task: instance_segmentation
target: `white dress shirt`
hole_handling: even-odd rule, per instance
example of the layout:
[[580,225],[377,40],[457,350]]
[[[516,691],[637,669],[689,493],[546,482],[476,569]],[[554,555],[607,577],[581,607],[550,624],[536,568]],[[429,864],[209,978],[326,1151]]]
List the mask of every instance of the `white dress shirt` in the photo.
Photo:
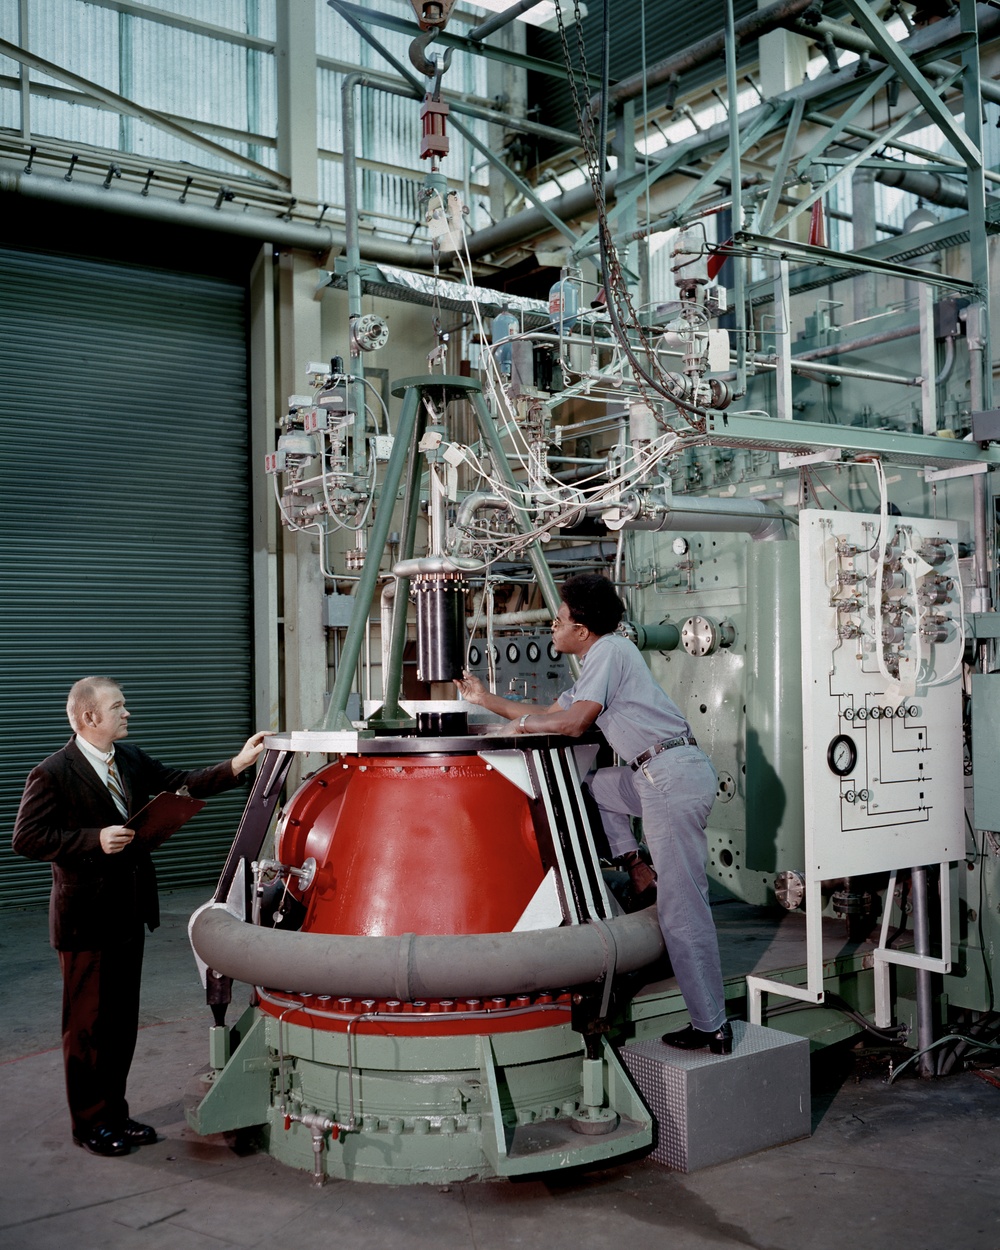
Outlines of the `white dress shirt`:
[[[84,754],[88,762],[94,769],[102,783],[107,787],[109,771],[107,753],[100,750],[80,735],[76,734],[75,742]],[[115,802],[116,806],[123,817],[127,817],[127,810],[112,789],[108,787],[110,793]]]

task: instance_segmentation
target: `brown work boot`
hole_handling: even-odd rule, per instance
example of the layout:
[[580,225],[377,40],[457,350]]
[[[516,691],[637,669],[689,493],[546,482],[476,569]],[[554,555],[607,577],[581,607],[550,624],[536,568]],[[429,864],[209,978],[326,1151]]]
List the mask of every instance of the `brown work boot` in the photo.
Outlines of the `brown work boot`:
[[642,856],[641,851],[635,850],[616,857],[614,861],[615,866],[628,873],[637,909],[651,905],[655,898],[657,877],[655,872]]

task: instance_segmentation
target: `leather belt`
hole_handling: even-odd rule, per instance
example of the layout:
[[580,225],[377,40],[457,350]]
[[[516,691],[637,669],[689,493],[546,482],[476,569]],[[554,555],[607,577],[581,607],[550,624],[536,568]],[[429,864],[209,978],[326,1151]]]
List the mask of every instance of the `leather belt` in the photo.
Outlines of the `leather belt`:
[[681,736],[660,741],[637,756],[630,762],[629,766],[634,772],[643,764],[666,750],[685,745],[697,746],[697,740],[692,736]]

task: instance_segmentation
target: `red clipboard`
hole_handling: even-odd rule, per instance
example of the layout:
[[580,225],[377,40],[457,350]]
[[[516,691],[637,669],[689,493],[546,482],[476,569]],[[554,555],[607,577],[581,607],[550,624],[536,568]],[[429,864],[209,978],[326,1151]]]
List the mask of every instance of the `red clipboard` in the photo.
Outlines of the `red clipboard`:
[[152,850],[162,844],[205,806],[205,801],[180,794],[169,792],[161,792],[142,808],[127,819],[125,825],[135,832],[134,842]]

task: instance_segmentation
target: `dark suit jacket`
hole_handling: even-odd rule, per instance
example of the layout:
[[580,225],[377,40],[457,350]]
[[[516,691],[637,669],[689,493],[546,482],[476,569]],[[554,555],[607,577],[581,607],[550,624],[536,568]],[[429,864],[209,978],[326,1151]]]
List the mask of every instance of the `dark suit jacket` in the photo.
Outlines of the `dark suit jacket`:
[[[50,939],[57,950],[100,950],[145,923],[152,930],[160,923],[155,872],[148,849],[132,844],[116,854],[105,854],[100,845],[100,830],[107,825],[126,824],[108,791],[73,738],[66,746],[46,759],[29,773],[17,816],[12,843],[14,851],[29,858],[51,862],[54,883],[50,900]],[[116,762],[123,782],[130,814],[136,812],[158,793],[186,786],[193,797],[204,798],[239,785],[228,760],[209,768],[190,771],[163,765],[132,744],[116,743]]]

